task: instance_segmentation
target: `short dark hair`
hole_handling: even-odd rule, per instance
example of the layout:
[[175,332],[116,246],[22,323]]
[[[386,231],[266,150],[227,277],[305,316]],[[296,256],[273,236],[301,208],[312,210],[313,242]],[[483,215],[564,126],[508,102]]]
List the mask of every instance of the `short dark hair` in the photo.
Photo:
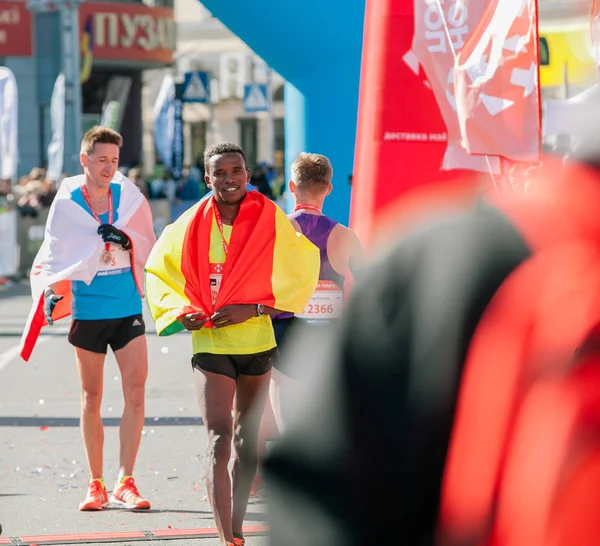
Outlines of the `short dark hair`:
[[213,157],[222,155],[228,153],[237,153],[241,155],[244,161],[245,166],[247,167],[247,160],[246,155],[243,149],[239,146],[235,144],[226,142],[214,145],[206,149],[204,153],[204,163],[205,169],[208,173],[210,159]]
[[81,146],[81,154],[90,155],[94,150],[95,144],[112,144],[117,145],[120,149],[122,146],[123,140],[121,135],[117,131],[101,126],[94,126],[86,132],[82,139]]

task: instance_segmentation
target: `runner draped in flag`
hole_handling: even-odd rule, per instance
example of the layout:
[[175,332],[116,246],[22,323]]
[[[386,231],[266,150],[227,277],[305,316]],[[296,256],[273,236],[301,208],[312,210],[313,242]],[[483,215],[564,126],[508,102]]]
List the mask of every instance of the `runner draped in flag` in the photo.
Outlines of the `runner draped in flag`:
[[[319,250],[303,236],[297,233],[290,221],[276,205],[258,192],[246,192],[250,174],[243,149],[233,144],[223,143],[208,149],[204,153],[205,181],[214,194],[193,207],[166,229],[153,250],[146,266],[146,284],[150,309],[160,335],[168,335],[184,330],[192,331],[193,358],[192,363],[201,413],[208,433],[206,482],[209,498],[222,544],[243,545],[242,527],[252,483],[257,467],[257,435],[267,396],[273,361],[278,354],[270,315],[282,312],[301,313],[315,289],[319,278]],[[236,451],[232,488],[228,469],[232,440]]]
[[124,411],[121,423],[120,472],[110,501],[130,509],[149,509],[151,504],[140,496],[132,476],[144,422],[145,383],[147,374],[147,352],[144,322],[142,316],[143,266],[155,241],[150,207],[137,187],[117,172],[122,136],[114,130],[95,126],[84,135],[81,145],[80,159],[84,174],[64,180],[50,209],[44,242],[34,261],[31,274],[31,285],[34,302],[22,339],[21,355],[24,360],[29,360],[41,328],[69,315],[73,317],[68,340],[75,348],[82,393],[81,429],[90,472],[90,482],[86,499],[79,506],[80,510],[99,510],[107,506],[109,501],[103,478],[103,426],[100,412],[102,397],[103,369],[108,345],[112,349],[121,372],[124,397]]

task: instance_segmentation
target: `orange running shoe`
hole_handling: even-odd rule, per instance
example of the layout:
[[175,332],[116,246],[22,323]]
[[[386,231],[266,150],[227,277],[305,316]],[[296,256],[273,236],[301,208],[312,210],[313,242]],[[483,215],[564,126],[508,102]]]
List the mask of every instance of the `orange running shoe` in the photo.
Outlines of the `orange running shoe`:
[[87,497],[79,506],[79,511],[96,511],[101,510],[109,504],[108,495],[105,487],[99,480],[91,480],[88,487]]
[[134,510],[148,510],[151,506],[150,502],[141,497],[136,486],[133,478],[128,478],[120,485],[117,483],[114,488],[110,499],[110,503],[118,504],[127,509]]
[[242,537],[240,537],[234,536],[234,545],[237,546],[245,546],[245,539]]

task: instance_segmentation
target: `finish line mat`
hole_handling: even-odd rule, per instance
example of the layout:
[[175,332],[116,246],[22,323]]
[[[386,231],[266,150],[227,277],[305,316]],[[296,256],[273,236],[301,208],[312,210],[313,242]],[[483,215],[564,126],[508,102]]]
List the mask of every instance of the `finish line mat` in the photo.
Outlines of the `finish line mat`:
[[[132,531],[74,534],[0,537],[0,545],[9,545],[14,546],[88,544],[112,543],[138,541],[146,541],[186,539],[217,538],[218,534],[216,528],[198,528],[196,529],[170,529],[146,531]],[[244,536],[257,536],[266,535],[268,531],[268,526],[250,526],[243,529]]]

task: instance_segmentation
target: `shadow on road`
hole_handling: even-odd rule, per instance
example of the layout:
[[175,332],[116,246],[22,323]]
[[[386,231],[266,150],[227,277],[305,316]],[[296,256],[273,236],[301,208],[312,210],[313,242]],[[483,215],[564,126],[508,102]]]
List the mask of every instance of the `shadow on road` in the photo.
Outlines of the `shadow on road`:
[[14,497],[23,496],[27,496],[30,494],[0,494],[0,498],[5,497]]
[[[80,427],[80,417],[73,418],[63,417],[26,417],[8,416],[6,417],[0,417],[0,427]],[[191,417],[146,417],[145,422],[145,426],[157,427],[164,426],[202,426],[203,422],[201,418]],[[120,425],[121,418],[104,418],[103,421],[104,426],[115,427]]]

